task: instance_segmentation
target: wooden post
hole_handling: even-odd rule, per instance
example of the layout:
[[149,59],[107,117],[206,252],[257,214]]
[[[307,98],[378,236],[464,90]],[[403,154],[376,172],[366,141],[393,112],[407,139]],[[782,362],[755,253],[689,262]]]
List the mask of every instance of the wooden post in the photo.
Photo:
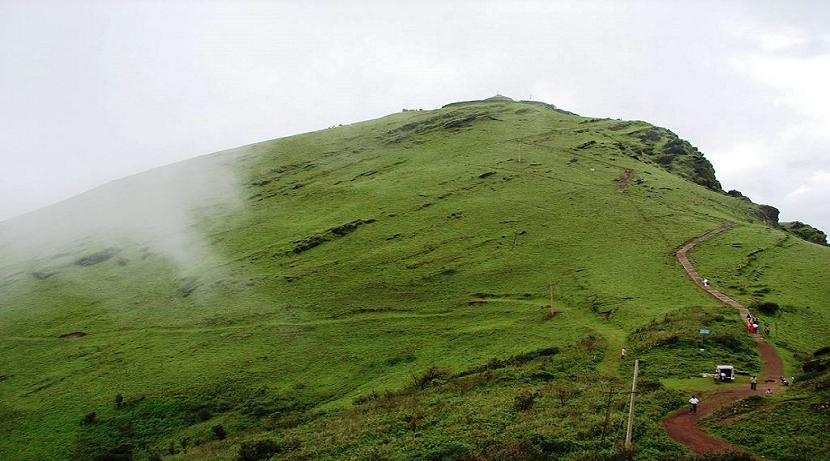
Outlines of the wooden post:
[[625,449],[631,449],[632,445],[632,433],[633,427],[634,407],[638,375],[639,363],[639,358],[635,362],[631,394],[630,396],[629,413],[625,442]]

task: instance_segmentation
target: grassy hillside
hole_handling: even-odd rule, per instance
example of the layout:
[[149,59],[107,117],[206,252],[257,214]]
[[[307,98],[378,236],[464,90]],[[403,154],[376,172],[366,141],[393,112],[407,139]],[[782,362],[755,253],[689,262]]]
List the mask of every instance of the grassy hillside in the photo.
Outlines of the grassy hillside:
[[[830,260],[827,247],[804,241],[785,232],[760,226],[745,226],[724,234],[700,246],[693,255],[694,262],[699,271],[708,277],[716,287],[732,294],[766,324],[770,325],[772,342],[781,349],[789,351],[791,356],[808,354],[830,343],[830,312],[827,308],[828,275],[830,271]],[[797,361],[791,357],[789,362],[792,372],[797,368]]]
[[[342,458],[438,459],[472,455],[495,458],[518,446],[550,455],[560,441],[568,441],[568,456],[615,448],[620,434],[596,419],[606,386],[624,393],[628,368],[618,362],[623,344],[647,358],[643,372],[653,384],[643,392],[645,419],[636,436],[642,460],[684,452],[661,433],[656,420],[684,398],[671,389],[685,389],[718,358],[757,367],[757,361],[741,341],[713,344],[700,356],[696,328],[714,326],[722,336],[740,335],[741,323],[690,283],[671,255],[677,245],[728,220],[743,224],[707,247],[695,260],[719,276],[742,259],[732,242],[760,245],[784,235],[755,223],[755,204],[722,194],[710,166],[691,146],[646,123],[581,117],[541,104],[500,100],[450,105],[439,110],[404,112],[376,120],[255,144],[130,177],[42,211],[0,225],[0,459],[85,459],[131,451],[135,459],[146,459],[158,450],[170,459],[235,459],[244,441],[275,439],[282,456],[295,459]],[[825,335],[830,321],[827,284],[789,285],[776,285],[781,302],[803,307],[781,317]],[[808,256],[826,267],[830,249],[799,241],[782,256],[784,265]],[[782,328],[781,345],[797,349],[814,345]],[[531,407],[517,411],[515,398],[522,392],[539,393]],[[616,426],[624,411],[624,396],[615,401],[610,418]],[[574,398],[555,406],[560,386],[573,387]],[[560,352],[514,361],[509,358],[553,348]],[[413,387],[413,380],[435,367],[434,378]],[[228,436],[220,441],[210,428],[222,424]],[[550,283],[554,286],[554,315],[548,309]]]

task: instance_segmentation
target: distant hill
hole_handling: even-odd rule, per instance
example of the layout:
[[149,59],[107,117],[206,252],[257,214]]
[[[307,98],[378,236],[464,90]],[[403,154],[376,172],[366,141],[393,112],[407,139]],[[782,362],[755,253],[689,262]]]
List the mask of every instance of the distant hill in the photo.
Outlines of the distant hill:
[[[681,458],[689,453],[666,437],[658,421],[685,401],[714,363],[731,363],[746,371],[758,370],[758,359],[735,314],[691,284],[672,256],[675,247],[728,221],[738,226],[696,249],[695,264],[719,288],[749,306],[771,306],[761,319],[776,326],[772,340],[793,372],[830,338],[830,250],[773,227],[765,208],[723,190],[710,163],[695,147],[669,130],[641,122],[579,116],[548,103],[497,98],[456,103],[435,110],[407,111],[377,119],[241,147],[138,174],[0,225],[0,459],[280,459],[583,459],[590,454],[612,457],[618,453],[631,364],[620,360],[620,348],[644,360],[635,439],[637,459]],[[782,224],[791,233],[818,235],[804,227]]]

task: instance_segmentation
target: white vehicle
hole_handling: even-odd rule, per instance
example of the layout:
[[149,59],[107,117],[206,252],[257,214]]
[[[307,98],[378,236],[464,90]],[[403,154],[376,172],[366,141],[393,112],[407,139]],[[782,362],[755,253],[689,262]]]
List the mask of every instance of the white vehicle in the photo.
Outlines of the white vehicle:
[[736,376],[734,367],[730,365],[717,365],[715,371],[714,378],[716,382],[730,382],[734,381]]

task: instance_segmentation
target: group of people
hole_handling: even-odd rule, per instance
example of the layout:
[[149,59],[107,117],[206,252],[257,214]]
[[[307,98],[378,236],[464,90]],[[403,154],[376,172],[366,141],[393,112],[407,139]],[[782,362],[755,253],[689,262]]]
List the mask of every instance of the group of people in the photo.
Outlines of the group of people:
[[[747,326],[749,332],[756,335],[759,331],[760,325],[760,320],[756,317],[752,316],[749,312],[747,314],[745,322]],[[764,326],[763,331],[764,335],[769,335],[771,331],[768,324]]]
[[[696,414],[698,405],[701,401],[698,396],[694,393],[688,401],[690,405],[689,414]],[[757,376],[753,376],[750,380],[750,388],[753,392],[757,390],[757,382],[758,384]],[[790,382],[783,375],[779,377],[780,383],[784,386],[788,386]],[[765,391],[765,396],[772,396],[773,392],[771,388],[768,387]],[[795,380],[792,377],[791,380]]]

